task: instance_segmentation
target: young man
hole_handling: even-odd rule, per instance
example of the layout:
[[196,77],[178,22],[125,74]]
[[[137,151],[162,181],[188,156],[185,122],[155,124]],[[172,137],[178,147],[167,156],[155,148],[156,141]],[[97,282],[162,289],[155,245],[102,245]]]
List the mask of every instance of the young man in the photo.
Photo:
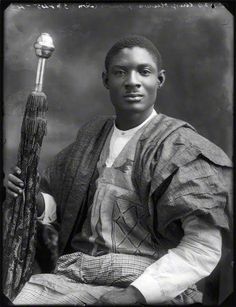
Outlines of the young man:
[[[231,162],[221,149],[201,136],[189,124],[155,112],[154,107],[158,90],[163,86],[165,79],[165,72],[162,67],[160,54],[154,45],[144,37],[130,36],[120,40],[110,49],[106,57],[103,75],[104,86],[108,89],[116,114],[115,118],[93,120],[81,128],[75,141],[56,156],[42,177],[38,201],[39,215],[43,223],[54,225],[59,232],[59,258],[54,271],[50,274],[34,274],[15,300],[15,304],[127,304],[145,303],[152,304],[164,303],[177,304],[187,304],[202,301],[202,296],[194,284],[211,273],[221,258],[222,232],[229,230],[228,203],[230,199],[231,173]],[[9,174],[8,191],[17,197],[23,190],[16,174]]]

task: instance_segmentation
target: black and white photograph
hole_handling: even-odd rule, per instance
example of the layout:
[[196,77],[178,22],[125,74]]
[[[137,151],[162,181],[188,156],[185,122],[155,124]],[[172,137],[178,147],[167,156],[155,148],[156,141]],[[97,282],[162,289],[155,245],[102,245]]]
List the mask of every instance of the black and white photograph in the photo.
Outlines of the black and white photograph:
[[2,206],[2,290],[8,305],[141,305],[204,305],[218,306],[232,302],[233,288],[233,92],[234,66],[234,16],[224,3],[202,2],[97,2],[85,3],[74,1],[61,3],[50,2],[12,3],[3,11],[3,162],[5,200]]

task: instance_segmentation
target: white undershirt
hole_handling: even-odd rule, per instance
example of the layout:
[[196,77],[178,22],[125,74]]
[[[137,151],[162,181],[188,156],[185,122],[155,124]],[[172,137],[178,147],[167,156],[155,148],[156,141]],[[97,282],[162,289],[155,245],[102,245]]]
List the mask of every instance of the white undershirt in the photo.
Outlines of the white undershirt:
[[[211,273],[220,259],[221,255],[221,250],[222,240],[220,230],[204,222],[200,219],[193,216],[182,219],[182,227],[184,231],[184,235],[179,245],[175,248],[169,250],[168,253],[148,267],[141,276],[136,279],[131,285],[137,288],[144,296],[148,304],[156,304],[171,300],[186,289]],[[152,114],[140,125],[134,128],[124,131],[120,130],[114,126],[114,130],[110,142],[110,152],[106,162],[106,166],[110,167],[125,145],[139,129],[154,117],[157,113],[153,110]],[[48,194],[42,193],[45,201],[45,211],[41,219],[43,223],[46,224],[56,220],[56,204],[54,198]]]
[[156,110],[155,112],[154,108],[151,114],[144,122],[137,126],[131,129],[127,130],[122,130],[118,129],[114,124],[114,128],[113,133],[111,137],[109,151],[109,155],[106,161],[106,166],[109,167],[111,166],[116,158],[120,153],[129,140],[134,136],[137,131],[147,123],[155,116],[157,115]]

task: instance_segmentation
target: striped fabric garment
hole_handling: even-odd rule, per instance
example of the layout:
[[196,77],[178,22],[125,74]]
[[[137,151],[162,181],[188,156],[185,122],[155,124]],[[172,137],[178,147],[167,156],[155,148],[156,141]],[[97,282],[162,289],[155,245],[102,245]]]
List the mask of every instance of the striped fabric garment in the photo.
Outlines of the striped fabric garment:
[[116,254],[111,253],[103,256],[96,257],[84,254],[80,252],[70,254],[64,255],[59,258],[54,274],[41,274],[33,275],[13,302],[15,305],[30,304],[73,304],[82,305],[95,303],[101,295],[117,287],[126,287],[142,274],[147,267],[154,262],[151,258],[132,255]]

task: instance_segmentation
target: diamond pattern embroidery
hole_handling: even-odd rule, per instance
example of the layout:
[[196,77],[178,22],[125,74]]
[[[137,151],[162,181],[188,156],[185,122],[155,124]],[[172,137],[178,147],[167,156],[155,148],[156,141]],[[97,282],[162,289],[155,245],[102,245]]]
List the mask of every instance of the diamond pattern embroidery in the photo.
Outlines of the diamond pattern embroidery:
[[123,248],[128,247],[133,250],[134,254],[142,254],[142,250],[146,249],[144,245],[150,244],[151,235],[150,234],[143,225],[145,219],[148,215],[144,210],[142,206],[124,199],[119,198],[114,206],[113,219],[115,223],[116,230],[115,232],[117,237],[113,237],[113,246],[117,248]]

